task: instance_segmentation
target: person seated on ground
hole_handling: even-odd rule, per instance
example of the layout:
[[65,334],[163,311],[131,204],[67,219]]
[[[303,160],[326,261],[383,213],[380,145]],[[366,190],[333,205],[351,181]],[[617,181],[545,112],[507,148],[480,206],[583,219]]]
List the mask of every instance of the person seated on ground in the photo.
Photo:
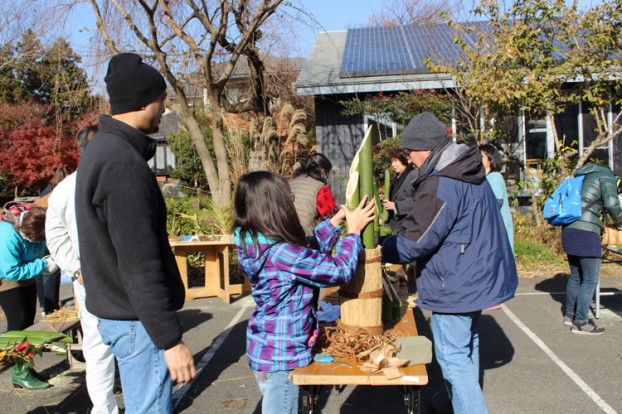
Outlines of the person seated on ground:
[[[33,206],[28,210],[24,211],[15,216],[14,224],[4,221],[0,222],[0,304],[7,320],[7,330],[23,330],[32,325],[34,321],[36,310],[36,287],[34,278],[45,271],[52,272],[58,269],[55,263],[49,256],[45,256],[46,249],[45,236],[45,209],[39,206]],[[24,365],[19,366],[14,365],[12,375],[13,386],[29,389],[43,389],[49,387],[48,383],[40,380],[32,370]]]

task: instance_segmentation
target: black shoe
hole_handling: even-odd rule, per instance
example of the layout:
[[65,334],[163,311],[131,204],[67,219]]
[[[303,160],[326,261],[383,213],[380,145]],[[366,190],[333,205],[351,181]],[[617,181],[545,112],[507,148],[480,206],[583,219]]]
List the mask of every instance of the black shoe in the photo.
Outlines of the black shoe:
[[588,335],[599,335],[604,334],[605,328],[600,328],[595,325],[593,321],[589,320],[581,326],[577,325],[572,328],[571,331],[573,334]]

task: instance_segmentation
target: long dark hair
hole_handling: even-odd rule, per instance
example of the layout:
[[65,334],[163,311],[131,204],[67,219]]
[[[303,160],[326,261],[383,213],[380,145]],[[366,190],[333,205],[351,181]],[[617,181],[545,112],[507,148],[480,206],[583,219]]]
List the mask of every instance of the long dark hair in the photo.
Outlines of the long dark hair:
[[279,175],[268,171],[256,171],[241,176],[237,184],[234,201],[234,210],[235,214],[233,228],[241,228],[240,240],[243,248],[246,249],[245,240],[246,234],[251,234],[255,244],[259,243],[256,236],[260,233],[271,240],[283,241],[303,246],[308,246],[304,230],[301,225],[294,206],[289,185],[285,179]]
[[485,153],[488,158],[490,162],[490,170],[494,172],[500,172],[503,166],[503,160],[500,152],[497,148],[490,144],[483,144],[479,146],[480,151]]
[[320,153],[314,152],[308,157],[304,159],[300,162],[300,166],[296,169],[292,175],[292,178],[297,178],[298,176],[305,175],[322,182],[326,184],[327,180],[326,178],[332,169],[332,164],[327,157]]

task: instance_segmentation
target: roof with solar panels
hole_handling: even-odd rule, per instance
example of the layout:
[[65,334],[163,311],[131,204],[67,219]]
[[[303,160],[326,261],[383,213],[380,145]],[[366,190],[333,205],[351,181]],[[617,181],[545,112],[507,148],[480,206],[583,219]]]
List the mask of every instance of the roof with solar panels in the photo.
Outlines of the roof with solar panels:
[[[371,27],[319,33],[312,51],[296,82],[299,95],[316,95],[369,92],[412,89],[430,89],[453,87],[450,75],[431,73],[425,65],[425,59],[429,58],[435,61],[451,62],[461,57],[462,51],[454,41],[457,30],[444,23],[437,24]],[[461,35],[466,42],[472,42],[467,33],[461,31]],[[470,23],[478,25],[486,23]]]

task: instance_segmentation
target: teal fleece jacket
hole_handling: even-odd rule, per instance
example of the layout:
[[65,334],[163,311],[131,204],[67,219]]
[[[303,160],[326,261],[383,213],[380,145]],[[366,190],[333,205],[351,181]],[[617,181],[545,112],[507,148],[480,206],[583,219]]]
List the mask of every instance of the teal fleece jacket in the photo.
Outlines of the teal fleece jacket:
[[38,242],[31,242],[24,240],[10,223],[6,222],[0,222],[0,277],[15,282],[27,280],[39,275],[46,269],[47,265],[46,261],[41,258],[45,255],[46,245],[44,241]]

